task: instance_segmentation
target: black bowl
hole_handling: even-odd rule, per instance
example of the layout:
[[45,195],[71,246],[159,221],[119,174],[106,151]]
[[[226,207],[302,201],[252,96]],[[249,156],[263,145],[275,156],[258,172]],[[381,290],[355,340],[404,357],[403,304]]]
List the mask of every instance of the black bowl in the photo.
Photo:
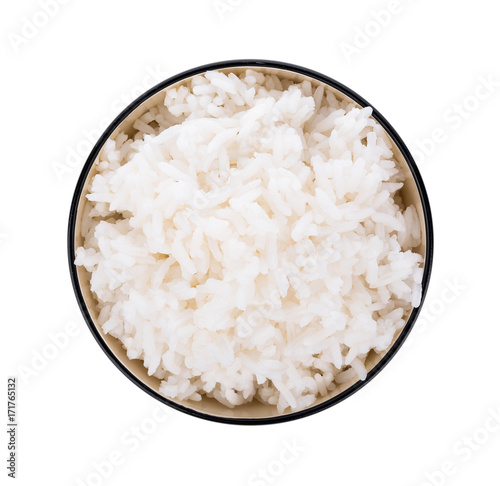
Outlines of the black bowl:
[[[106,141],[118,129],[130,129],[129,116],[134,113],[134,120],[139,112],[147,103],[155,104],[151,98],[170,87],[196,75],[212,70],[238,71],[247,68],[267,72],[274,72],[282,76],[297,80],[308,78],[311,82],[324,85],[335,92],[338,97],[348,98],[361,107],[371,106],[368,102],[344,85],[324,75],[306,68],[281,62],[262,60],[235,60],[209,64],[189,70],[165,80],[143,94],[118,115],[96,143],[83,168],[76,187],[70,210],[68,233],[68,251],[71,279],[79,306],[91,332],[103,350],[114,364],[137,386],[161,402],[185,413],[201,418],[218,422],[247,425],[257,425],[284,422],[304,417],[318,412],[339,403],[369,383],[387,364],[401,347],[414,325],[422,305],[412,310],[405,325],[396,336],[390,348],[382,355],[375,355],[367,360],[369,371],[365,381],[355,380],[337,388],[331,396],[319,400],[308,408],[290,413],[278,414],[275,408],[257,403],[229,409],[211,399],[205,399],[201,402],[180,402],[168,399],[158,392],[159,380],[148,376],[141,361],[128,359],[120,342],[109,335],[104,335],[99,326],[94,322],[96,318],[95,301],[89,288],[87,271],[74,265],[76,245],[79,233],[78,229],[82,203],[94,163]],[[422,304],[429,284],[433,254],[433,230],[430,206],[422,179],[412,156],[395,130],[377,110],[373,109],[373,117],[386,131],[393,143],[393,150],[407,176],[405,188],[409,185],[407,202],[415,204],[420,216],[424,237],[420,251],[425,260],[422,285]]]

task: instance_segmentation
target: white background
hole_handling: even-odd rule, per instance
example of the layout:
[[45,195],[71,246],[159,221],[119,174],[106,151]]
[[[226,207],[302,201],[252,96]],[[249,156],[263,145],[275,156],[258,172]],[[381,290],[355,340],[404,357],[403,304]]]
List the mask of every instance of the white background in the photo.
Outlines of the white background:
[[[373,1],[222,0],[235,5],[219,15],[211,0],[86,0],[66,0],[46,23],[38,0],[6,2],[1,19],[2,75],[0,79],[2,151],[0,234],[2,324],[8,335],[2,342],[3,376],[18,375],[19,466],[18,485],[63,485],[194,484],[207,480],[212,484],[373,484],[386,486],[500,484],[500,431],[492,412],[500,421],[498,284],[499,138],[500,80],[498,10],[491,0],[468,2],[420,0]],[[84,131],[98,132],[129,101],[157,81],[144,78],[156,70],[160,79],[208,62],[239,58],[265,58],[296,63],[322,72],[353,88],[382,112],[417,156],[433,209],[436,243],[433,275],[423,314],[409,341],[380,376],[354,396],[327,411],[290,423],[253,428],[206,422],[174,411],[161,423],[153,422],[155,413],[168,410],[135,386],[111,364],[87,329],[73,296],[66,259],[66,230],[70,201],[83,161],[69,151],[89,152]],[[47,345],[73,321],[76,329],[60,349]],[[278,463],[286,441],[300,449],[287,466]],[[122,462],[98,477],[93,463],[108,462],[110,454]],[[6,478],[7,434],[2,434],[2,476]],[[425,142],[426,154],[417,151],[437,128],[437,143]],[[136,427],[147,429],[136,442],[130,441]],[[274,474],[258,483],[259,467]],[[391,8],[394,13],[374,18],[373,13]],[[24,18],[44,26],[29,29]],[[490,92],[478,86],[490,77]],[[40,354],[51,355],[40,363]],[[369,30],[368,40],[359,32]]]

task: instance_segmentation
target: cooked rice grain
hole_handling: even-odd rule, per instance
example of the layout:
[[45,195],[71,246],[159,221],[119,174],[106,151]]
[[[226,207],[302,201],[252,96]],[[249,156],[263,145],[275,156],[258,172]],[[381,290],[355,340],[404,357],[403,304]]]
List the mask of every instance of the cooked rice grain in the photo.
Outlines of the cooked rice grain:
[[213,71],[195,77],[182,86],[166,90],[164,103],[154,107],[135,121],[133,138],[123,132],[107,141],[98,159],[81,226],[84,243],[76,252],[76,263],[91,272],[91,286],[100,310],[98,326],[122,342],[130,359],[142,359],[150,374],[161,380],[160,393],[177,400],[198,400],[209,395],[230,408],[256,399],[277,407],[280,413],[307,407],[342,383],[366,377],[365,358],[370,351],[385,352],[412,309],[420,304],[423,258],[412,250],[420,244],[420,221],[414,206],[403,207],[399,192],[405,182],[384,129],[371,117],[371,107],[360,109],[349,101],[339,101],[331,91],[305,81],[300,84],[249,69],[239,76]]

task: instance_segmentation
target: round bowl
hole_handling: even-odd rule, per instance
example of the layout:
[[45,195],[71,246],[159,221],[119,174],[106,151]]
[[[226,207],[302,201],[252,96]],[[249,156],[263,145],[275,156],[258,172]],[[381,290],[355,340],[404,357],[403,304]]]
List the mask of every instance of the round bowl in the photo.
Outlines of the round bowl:
[[[281,62],[262,60],[234,60],[200,66],[167,79],[143,94],[118,115],[96,143],[83,168],[76,187],[70,210],[68,234],[68,253],[71,278],[78,303],[91,332],[110,360],[138,387],[161,402],[190,415],[213,421],[236,424],[265,424],[289,421],[317,413],[342,401],[370,382],[387,364],[401,347],[412,328],[422,305],[412,310],[403,328],[397,332],[391,345],[386,352],[379,354],[371,350],[366,359],[367,377],[363,382],[355,378],[338,386],[327,397],[318,398],[315,403],[303,410],[279,414],[275,406],[265,405],[256,401],[230,409],[211,398],[204,397],[200,402],[184,402],[166,398],[159,393],[160,380],[149,375],[141,360],[130,360],[120,341],[110,335],[106,335],[97,324],[97,303],[90,289],[90,274],[82,267],[75,266],[75,249],[83,243],[79,232],[82,216],[82,203],[89,189],[89,183],[95,173],[94,163],[106,141],[121,131],[133,133],[133,122],[161,100],[165,90],[183,83],[190,78],[210,70],[238,73],[249,68],[268,74],[272,73],[296,81],[310,80],[313,85],[323,85],[325,89],[332,90],[339,99],[348,99],[360,107],[371,106],[367,101],[342,84],[324,75],[306,68]],[[424,259],[424,268],[422,284],[422,303],[428,287],[433,257],[433,234],[431,212],[424,184],[411,154],[395,130],[377,110],[373,109],[373,117],[386,131],[392,143],[394,156],[406,176],[406,182],[400,193],[405,205],[413,204],[418,212],[423,236],[421,245],[413,250],[421,254]]]

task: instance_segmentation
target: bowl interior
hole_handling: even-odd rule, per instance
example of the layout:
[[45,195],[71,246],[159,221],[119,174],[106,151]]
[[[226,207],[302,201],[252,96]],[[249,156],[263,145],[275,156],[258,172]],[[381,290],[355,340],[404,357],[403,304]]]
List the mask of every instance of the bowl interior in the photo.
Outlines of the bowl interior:
[[[229,409],[212,398],[204,397],[200,402],[169,400],[175,402],[179,405],[200,413],[224,419],[240,419],[253,418],[261,419],[278,416],[276,407],[262,404],[255,400],[251,403]],[[158,394],[160,380],[148,375],[142,361],[129,359],[120,341],[109,335],[104,334],[99,325],[93,324],[111,354],[130,373],[152,391],[160,398]],[[425,266],[426,248],[426,232],[424,211],[417,184],[402,153],[389,134],[388,134],[393,143],[394,156],[399,163],[406,176],[406,184],[400,192],[405,205],[414,205],[418,212],[421,225],[422,237],[422,244],[414,250],[422,255]],[[359,105],[348,96],[335,88],[314,78],[285,69],[249,66],[239,66],[219,70],[226,73],[232,72],[237,75],[248,68],[261,71],[267,74],[275,74],[282,79],[289,79],[300,82],[307,78],[314,86],[322,84],[326,90],[333,91],[339,99],[348,99]],[[155,105],[163,101],[165,90],[184,83],[190,78],[185,79],[169,86],[154,94],[131,112],[112,133],[109,138],[113,139],[119,133],[123,131],[130,135],[134,134],[133,124],[135,120]],[[82,267],[77,267],[77,284],[81,291],[85,305],[93,323],[97,323],[98,311],[96,299],[90,289],[90,274]],[[83,244],[80,229],[82,217],[85,211],[86,197],[89,191],[91,181],[96,172],[94,163],[87,176],[80,196],[76,214],[74,247],[77,248]],[[371,371],[383,358],[390,350],[405,328],[396,333],[392,345],[386,352],[379,354],[371,351],[367,357],[366,364],[367,370]],[[357,378],[340,385],[327,396],[318,399],[309,409],[332,399],[356,384]],[[168,402],[164,397],[163,401]]]

